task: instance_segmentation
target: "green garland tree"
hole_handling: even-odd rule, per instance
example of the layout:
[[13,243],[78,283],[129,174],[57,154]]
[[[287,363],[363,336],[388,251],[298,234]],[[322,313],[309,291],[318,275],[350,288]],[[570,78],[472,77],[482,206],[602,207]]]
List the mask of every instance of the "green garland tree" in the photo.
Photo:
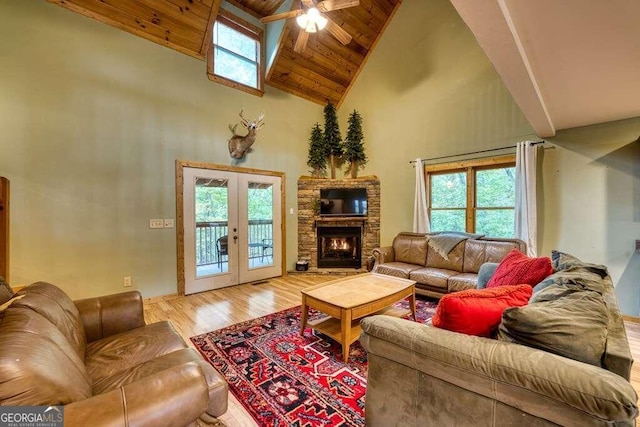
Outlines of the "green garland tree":
[[325,122],[324,133],[324,144],[329,156],[331,173],[331,178],[335,180],[335,173],[336,167],[339,162],[343,152],[342,149],[342,139],[339,128],[335,106],[330,101],[324,109]]
[[368,160],[364,151],[364,147],[363,143],[364,137],[362,129],[362,116],[355,110],[350,115],[348,121],[348,129],[343,148],[343,152],[344,160],[350,164],[345,173],[351,172],[351,178],[357,178],[357,170],[364,167]]
[[323,133],[318,123],[316,123],[312,130],[309,142],[309,154],[307,164],[311,169],[312,175],[317,178],[324,176],[326,174],[327,162],[327,153],[325,149]]

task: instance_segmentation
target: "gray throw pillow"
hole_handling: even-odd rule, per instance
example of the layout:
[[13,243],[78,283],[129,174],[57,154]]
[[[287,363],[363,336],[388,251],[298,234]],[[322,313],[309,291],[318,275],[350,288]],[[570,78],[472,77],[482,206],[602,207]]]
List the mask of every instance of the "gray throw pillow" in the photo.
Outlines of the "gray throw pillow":
[[553,292],[565,292],[558,299],[541,300],[523,307],[508,308],[504,311],[497,336],[498,340],[517,343],[546,351],[597,366],[602,366],[602,358],[605,348],[607,336],[608,314],[602,295],[596,292],[570,289],[560,290],[552,288],[547,291],[548,297]]
[[478,271],[477,284],[477,289],[484,289],[491,278],[495,272],[499,264],[500,263],[496,263],[486,262],[488,263],[483,263],[480,267]]
[[12,289],[8,283],[6,283],[3,277],[0,277],[0,305],[4,304],[12,298],[13,298],[14,294],[13,290]]

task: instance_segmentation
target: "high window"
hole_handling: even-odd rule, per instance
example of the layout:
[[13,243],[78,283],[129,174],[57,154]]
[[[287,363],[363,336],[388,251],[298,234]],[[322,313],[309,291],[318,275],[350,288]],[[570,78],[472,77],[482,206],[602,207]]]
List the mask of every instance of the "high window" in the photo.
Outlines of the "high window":
[[212,46],[209,53],[208,62],[208,75],[211,80],[261,96],[263,92],[262,51],[262,30],[224,10],[221,10],[213,26],[212,39]]
[[477,160],[438,165],[427,165],[425,169],[429,192],[429,212],[431,231],[463,231],[482,234],[492,237],[513,237],[515,233],[514,226],[515,184],[515,160],[513,155],[496,158]]

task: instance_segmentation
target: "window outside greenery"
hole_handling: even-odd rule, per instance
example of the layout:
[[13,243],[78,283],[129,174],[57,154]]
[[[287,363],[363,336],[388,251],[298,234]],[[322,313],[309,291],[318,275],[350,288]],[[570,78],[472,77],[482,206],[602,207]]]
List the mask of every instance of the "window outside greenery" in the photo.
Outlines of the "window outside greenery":
[[259,88],[259,70],[260,44],[258,40],[232,28],[219,21],[215,21],[213,32],[214,54],[214,73],[217,75],[257,89]]
[[431,180],[431,229],[434,231],[465,231],[466,215],[466,201],[467,185],[465,172],[456,173],[432,175]]
[[[196,222],[203,222],[224,221],[228,221],[228,200],[226,187],[212,187],[196,186]],[[248,188],[248,210],[249,220],[272,220],[272,215],[273,195],[271,186],[268,188]]]
[[514,223],[515,189],[515,167],[480,170],[476,171],[476,202],[475,231],[492,237],[513,237],[515,232]]
[[[430,174],[430,223],[432,231],[463,231],[479,233],[491,237],[514,237],[515,173],[515,168],[511,166],[491,168],[471,168],[473,173],[468,174],[467,169],[453,172],[435,173]],[[468,185],[467,176],[475,178],[475,185]],[[475,208],[467,205],[467,200],[475,200]],[[467,215],[469,211],[473,220],[471,224],[467,224]],[[475,188],[475,194],[467,194]]]

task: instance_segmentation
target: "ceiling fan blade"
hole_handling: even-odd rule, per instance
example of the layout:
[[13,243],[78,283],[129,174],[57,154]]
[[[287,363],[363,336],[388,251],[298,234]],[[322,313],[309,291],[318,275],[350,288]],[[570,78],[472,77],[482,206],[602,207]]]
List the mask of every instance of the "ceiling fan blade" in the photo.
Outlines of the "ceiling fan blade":
[[348,45],[352,40],[352,36],[341,27],[330,19],[328,19],[326,29],[338,40],[344,45]]
[[300,29],[299,34],[294,46],[294,51],[298,53],[302,53],[305,50],[309,36],[309,33],[303,29]]
[[260,19],[261,24],[262,23],[267,23],[283,19],[299,17],[298,16],[304,13],[304,10],[300,9],[290,11],[276,14],[264,17]]
[[346,8],[350,7],[359,6],[360,2],[359,0],[325,0],[318,3],[316,7],[319,11],[323,12],[327,12]]

